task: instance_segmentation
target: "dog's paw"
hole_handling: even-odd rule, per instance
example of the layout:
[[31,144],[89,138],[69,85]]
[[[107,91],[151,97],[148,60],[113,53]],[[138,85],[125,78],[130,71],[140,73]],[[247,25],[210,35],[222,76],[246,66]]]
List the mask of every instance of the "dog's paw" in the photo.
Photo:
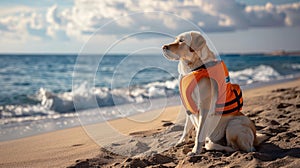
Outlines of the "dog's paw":
[[187,153],[187,155],[188,157],[192,157],[198,154],[196,153],[191,151]]
[[201,153],[202,151],[202,149],[200,149],[196,150],[195,146],[192,150],[193,151],[190,151],[187,155],[188,157],[192,157]]

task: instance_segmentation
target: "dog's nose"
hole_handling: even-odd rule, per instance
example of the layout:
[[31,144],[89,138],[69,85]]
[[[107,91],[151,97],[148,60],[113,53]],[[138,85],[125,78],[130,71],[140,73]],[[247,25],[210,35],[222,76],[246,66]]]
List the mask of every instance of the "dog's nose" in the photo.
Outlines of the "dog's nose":
[[165,45],[161,48],[164,50],[168,50],[169,48],[169,46],[167,45]]

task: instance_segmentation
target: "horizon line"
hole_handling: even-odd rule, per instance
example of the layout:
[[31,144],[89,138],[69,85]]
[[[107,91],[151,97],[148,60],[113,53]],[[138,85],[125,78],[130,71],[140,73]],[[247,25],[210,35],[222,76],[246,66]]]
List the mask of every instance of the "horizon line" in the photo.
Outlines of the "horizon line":
[[[251,55],[255,54],[272,55],[277,55],[275,54],[282,55],[289,55],[293,54],[300,55],[300,50],[274,50],[272,51],[262,51],[244,52],[219,52],[219,55]],[[6,55],[78,55],[81,53],[63,52],[41,52],[31,52],[33,53],[25,52],[15,52],[17,53],[9,52],[5,52],[1,53],[0,51],[0,54],[1,56]],[[110,53],[105,55],[127,55],[131,53],[121,53],[117,52],[115,53]],[[92,52],[90,53],[82,53],[80,54],[87,55],[102,55],[105,53],[96,53]],[[163,54],[161,53],[147,53],[143,54],[137,54],[140,55],[154,55]]]

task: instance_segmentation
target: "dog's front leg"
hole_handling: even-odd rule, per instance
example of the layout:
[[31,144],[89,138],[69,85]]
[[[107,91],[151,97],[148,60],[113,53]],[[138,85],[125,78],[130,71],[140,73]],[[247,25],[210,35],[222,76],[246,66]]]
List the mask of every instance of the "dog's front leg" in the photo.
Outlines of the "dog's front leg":
[[[201,153],[202,149],[203,144],[204,145],[206,137],[207,136],[209,131],[210,131],[207,127],[207,126],[204,128],[205,125],[209,125],[208,122],[211,120],[210,119],[209,115],[214,114],[215,110],[215,103],[217,99],[217,93],[214,86],[212,84],[214,83],[210,83],[210,80],[204,80],[204,79],[199,83],[198,84],[198,88],[201,93],[197,92],[199,93],[199,99],[195,99],[193,100],[198,103],[198,107],[199,111],[198,122],[196,129],[195,145],[194,146],[192,150],[189,154],[190,156],[193,155]],[[206,121],[208,116],[209,120],[209,121],[207,121]]]
[[187,113],[186,115],[186,119],[184,128],[183,133],[180,139],[176,144],[175,146],[177,147],[183,145],[181,144],[185,141],[188,134],[192,128],[193,126],[192,122],[189,115]]
[[198,123],[199,122],[198,126],[196,127],[195,144],[191,152],[188,153],[188,156],[192,156],[198,154],[200,154],[202,150],[202,146],[204,145],[205,141],[205,134],[204,134],[201,132],[206,118],[207,116],[208,110],[203,110],[205,109],[201,110],[201,114],[200,112]]

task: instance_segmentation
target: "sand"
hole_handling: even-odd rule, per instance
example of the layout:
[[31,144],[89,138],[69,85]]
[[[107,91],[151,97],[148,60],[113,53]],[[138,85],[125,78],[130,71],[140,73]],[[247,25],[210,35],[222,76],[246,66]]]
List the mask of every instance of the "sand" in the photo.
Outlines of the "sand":
[[[244,91],[244,103],[243,113],[250,117],[256,124],[258,132],[268,135],[270,138],[258,147],[256,152],[245,153],[239,151],[232,153],[228,153],[217,151],[204,151],[199,155],[192,157],[186,157],[186,153],[192,149],[193,145],[193,138],[187,143],[178,148],[173,146],[180,136],[182,132],[183,126],[181,125],[184,114],[180,107],[171,107],[142,114],[123,119],[119,119],[104,123],[62,130],[30,137],[0,143],[0,167],[114,167],[214,167],[298,167],[300,164],[300,102],[300,79],[294,81],[282,83]],[[85,129],[89,135],[86,134]]]

